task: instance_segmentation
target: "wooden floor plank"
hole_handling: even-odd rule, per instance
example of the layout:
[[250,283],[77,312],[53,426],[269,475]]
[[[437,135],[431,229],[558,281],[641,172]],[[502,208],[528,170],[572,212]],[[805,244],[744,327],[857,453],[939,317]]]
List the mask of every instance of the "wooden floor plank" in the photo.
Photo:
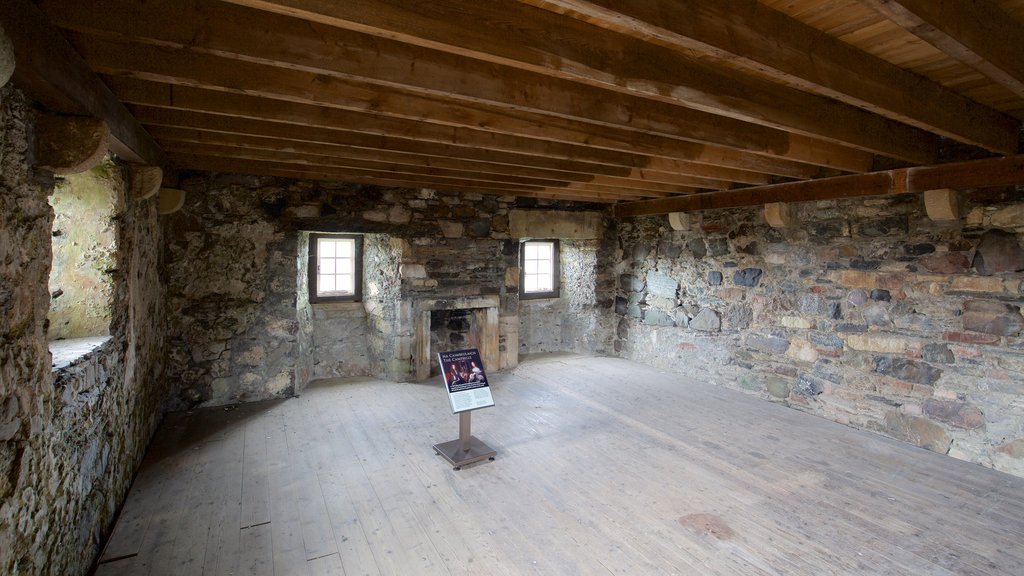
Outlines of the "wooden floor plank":
[[[513,372],[490,375],[496,407],[473,413],[474,434],[498,450],[497,459],[454,471],[429,446],[457,437],[458,425],[439,384],[396,384],[364,378],[316,383],[295,399],[243,407],[231,412],[200,411],[167,417],[173,428],[161,431],[122,512],[121,549],[138,553],[100,564],[96,574],[143,574],[169,569],[192,573],[201,557],[203,573],[344,575],[697,574],[739,576],[843,574],[898,575],[1015,575],[1024,573],[1024,481],[682,376],[617,359],[554,355],[527,359]],[[143,529],[143,537],[127,538],[128,529]]]

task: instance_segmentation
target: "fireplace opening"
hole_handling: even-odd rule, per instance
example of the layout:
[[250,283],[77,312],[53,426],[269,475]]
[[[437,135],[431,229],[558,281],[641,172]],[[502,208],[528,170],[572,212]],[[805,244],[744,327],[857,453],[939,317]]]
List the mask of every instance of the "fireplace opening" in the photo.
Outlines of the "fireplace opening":
[[468,348],[480,348],[480,341],[473,311],[466,309],[438,309],[430,311],[430,373],[432,377],[440,375],[441,370],[436,356],[438,352]]

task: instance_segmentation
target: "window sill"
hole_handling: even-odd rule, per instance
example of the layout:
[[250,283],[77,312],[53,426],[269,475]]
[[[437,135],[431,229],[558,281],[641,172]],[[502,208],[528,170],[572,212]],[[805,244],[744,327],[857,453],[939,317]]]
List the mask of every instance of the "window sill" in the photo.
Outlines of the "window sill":
[[108,342],[112,338],[108,336],[96,336],[92,337],[49,341],[48,345],[52,356],[52,371],[58,371],[76,364],[89,356]]

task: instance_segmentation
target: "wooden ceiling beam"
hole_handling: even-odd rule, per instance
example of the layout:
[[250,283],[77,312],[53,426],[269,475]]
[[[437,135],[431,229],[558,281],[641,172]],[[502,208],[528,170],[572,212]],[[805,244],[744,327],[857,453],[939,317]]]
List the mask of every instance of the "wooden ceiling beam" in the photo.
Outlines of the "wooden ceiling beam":
[[798,202],[922,192],[946,188],[956,189],[1019,185],[1024,184],[1024,155],[902,169],[749,188],[620,204],[613,209],[616,217],[636,216],[760,205],[775,202]]
[[[508,70],[493,71],[470,78],[449,75],[434,79],[437,89],[427,91],[398,82],[381,84],[360,76],[337,74],[321,69],[315,72],[162,45],[142,44],[109,38],[73,33],[76,46],[94,68],[104,73],[239,92],[299,102],[338,107],[429,122],[484,129],[575,144],[632,148],[639,152],[686,159],[677,152],[681,144],[713,145],[756,154],[860,173],[871,168],[872,154],[812,138],[638,98],[625,101],[613,94],[597,94],[591,89],[573,88],[568,81],[556,89],[545,89],[543,81],[536,87],[502,78],[496,84],[484,81],[493,76],[515,75]],[[492,99],[463,97],[452,93],[456,86],[467,87],[477,83],[495,90]],[[420,63],[410,67],[406,61],[402,69],[420,69]]]
[[241,160],[229,158],[206,157],[184,154],[169,155],[169,162],[180,170],[196,169],[209,172],[228,173],[258,176],[270,176],[304,180],[343,182],[389,187],[422,188],[438,188],[450,191],[460,192],[496,194],[609,203],[619,201],[621,198],[599,193],[578,193],[570,191],[564,192],[554,189],[550,191],[533,187],[507,187],[478,184],[468,184],[437,186],[432,180],[406,179],[390,177],[386,175],[374,176],[351,175],[346,172],[329,169],[305,169],[285,164]]
[[576,18],[598,26],[702,57],[842,101],[959,141],[975,145],[1000,154],[1014,154],[1018,151],[1020,122],[1007,115],[977,103],[937,83],[864,52],[812,27],[750,0],[718,0],[706,2],[680,2],[669,0],[518,0],[524,3]]
[[360,175],[369,172],[384,173],[399,177],[418,177],[452,181],[463,180],[498,186],[508,185],[553,188],[575,185],[579,189],[601,192],[618,193],[625,199],[631,198],[656,197],[695,191],[691,188],[663,185],[657,186],[641,182],[623,181],[612,183],[595,179],[575,181],[542,179],[510,175],[497,175],[474,171],[458,170],[393,163],[371,162],[326,156],[312,155],[276,150],[265,150],[221,145],[169,142],[164,145],[168,153],[191,154],[201,156],[270,162],[293,165],[298,169],[333,169],[344,170],[347,174]]
[[1024,98],[1024,35],[1020,23],[994,2],[948,2],[933,0],[859,0],[862,4],[868,5],[909,32],[933,45],[946,54],[968,65],[1010,90],[1020,98]]
[[262,136],[212,131],[196,128],[147,126],[151,134],[166,145],[177,143],[220,145],[233,147],[349,159],[357,161],[383,163],[394,163],[413,166],[443,168],[502,175],[515,175],[545,179],[568,181],[580,180],[593,177],[585,173],[552,170],[483,162],[446,155],[434,156],[327,143],[313,142]]
[[[405,0],[376,0],[368,7],[359,2],[330,2],[331,15],[307,12],[307,16],[344,25],[345,17],[369,20],[387,10],[412,18],[404,21],[406,28],[430,37],[429,48],[323,25],[310,35],[310,22],[211,0],[160,0],[130,6],[116,0],[98,0],[88,3],[47,0],[40,5],[58,25],[81,32],[119,34],[129,29],[135,40],[168,43],[216,54],[240,56],[257,61],[435,93],[446,92],[458,98],[571,117],[579,107],[587,109],[590,117],[621,125],[617,119],[627,117],[632,128],[663,132],[673,123],[681,127],[671,135],[705,131],[715,144],[734,145],[729,134],[740,128],[749,138],[778,139],[769,132],[761,134],[757,127],[779,130],[916,163],[934,162],[939,142],[935,135],[836,101],[765,81],[702,66],[676,52],[515,2],[468,3],[449,0],[431,2],[429,17],[416,13]],[[490,40],[488,48],[501,52],[482,63],[464,55],[465,29],[487,31],[505,41]],[[521,54],[532,51],[531,61],[542,55],[548,66],[520,62]],[[449,16],[457,19],[458,28],[439,33],[438,29]],[[599,94],[579,83],[603,89]],[[434,50],[436,45],[447,45],[447,51]]]
[[[614,149],[593,147],[585,144],[569,144],[466,127],[444,125],[256,96],[117,76],[105,76],[105,80],[124,102],[177,111],[210,112],[205,121],[228,125],[230,118],[214,119],[213,114],[237,118],[270,120],[279,123],[333,129],[334,138],[345,138],[344,134],[350,132],[389,137],[387,149],[428,148],[424,143],[436,143],[465,149],[494,158],[495,162],[531,166],[565,165],[561,160],[574,161],[583,172],[624,175],[622,168],[640,168],[664,173],[723,179],[751,184],[764,184],[768,175],[796,178],[815,177],[820,169],[810,165],[715,147],[680,142],[670,150],[682,159],[643,155],[626,143]],[[502,156],[502,151],[524,156]],[[558,168],[572,171],[576,168]]]
[[134,163],[158,166],[164,163],[163,151],[100,80],[63,36],[30,0],[3,0],[0,4],[0,26],[6,33],[12,43],[16,60],[13,81],[20,88],[26,91],[37,101],[52,111],[64,114],[90,116],[105,122],[111,132],[110,148],[120,157]]

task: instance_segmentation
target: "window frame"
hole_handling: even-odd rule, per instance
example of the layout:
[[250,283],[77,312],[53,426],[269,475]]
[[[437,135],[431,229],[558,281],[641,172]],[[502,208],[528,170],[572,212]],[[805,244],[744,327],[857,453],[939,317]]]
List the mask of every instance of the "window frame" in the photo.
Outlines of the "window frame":
[[[362,300],[363,269],[363,236],[359,234],[335,233],[310,233],[309,238],[308,263],[308,284],[309,302],[314,303],[337,302],[358,302]],[[354,241],[353,252],[353,294],[323,296],[318,295],[318,269],[319,265],[318,244],[320,239],[345,240],[350,240]]]
[[[558,239],[530,239],[521,241],[519,254],[520,258],[519,265],[519,296],[521,300],[545,299],[560,298],[560,278],[561,274],[560,257],[560,244]],[[552,245],[552,289],[549,291],[527,292],[525,288],[525,282],[526,272],[525,259],[526,246],[531,243],[543,243]]]

